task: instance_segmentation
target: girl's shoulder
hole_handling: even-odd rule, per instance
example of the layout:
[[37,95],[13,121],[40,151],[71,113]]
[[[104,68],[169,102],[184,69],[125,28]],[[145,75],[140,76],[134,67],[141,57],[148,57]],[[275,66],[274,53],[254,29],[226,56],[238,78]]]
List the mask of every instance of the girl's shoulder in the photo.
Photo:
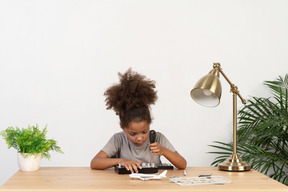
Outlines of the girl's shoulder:
[[157,132],[156,130],[156,136],[163,136],[165,135],[160,132]]
[[123,131],[119,131],[121,132],[114,133],[113,137],[114,136],[121,137],[125,136],[125,132]]
[[119,132],[115,133],[112,137],[115,141],[127,141],[127,137],[124,131]]
[[159,140],[166,139],[165,135],[160,132],[156,132],[156,141]]

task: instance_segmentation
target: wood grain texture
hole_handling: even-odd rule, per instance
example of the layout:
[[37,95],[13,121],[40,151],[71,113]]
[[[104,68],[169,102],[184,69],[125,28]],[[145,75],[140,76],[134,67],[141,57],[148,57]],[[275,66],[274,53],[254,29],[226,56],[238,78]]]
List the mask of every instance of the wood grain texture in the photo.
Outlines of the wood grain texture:
[[223,185],[208,185],[186,186],[180,186],[174,183],[169,182],[169,177],[173,175],[178,176],[183,176],[183,170],[168,170],[166,178],[161,180],[148,180],[150,181],[133,180],[127,175],[118,175],[113,169],[101,170],[92,170],[88,167],[41,167],[40,170],[33,172],[28,172],[18,171],[5,183],[0,187],[0,191],[13,192],[37,191],[42,192],[84,191],[95,192],[103,191],[108,192],[122,192],[137,191],[144,192],[182,191],[201,192],[205,191],[212,192],[254,192],[258,191],[273,192],[283,191],[288,192],[288,187],[254,170],[246,172],[230,172],[220,171],[214,167],[190,167],[186,169],[187,173],[187,177],[194,177],[203,174],[211,174],[214,176],[223,176],[232,180],[232,183],[227,183]]

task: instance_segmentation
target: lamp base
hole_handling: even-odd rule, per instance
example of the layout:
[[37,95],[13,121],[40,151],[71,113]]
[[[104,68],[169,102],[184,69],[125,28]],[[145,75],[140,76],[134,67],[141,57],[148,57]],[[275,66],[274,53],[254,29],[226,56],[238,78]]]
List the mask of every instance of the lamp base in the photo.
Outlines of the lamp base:
[[228,158],[222,163],[218,165],[218,167],[220,170],[227,171],[232,171],[236,172],[245,171],[249,171],[251,169],[251,165],[242,160],[237,154],[233,154],[232,156]]

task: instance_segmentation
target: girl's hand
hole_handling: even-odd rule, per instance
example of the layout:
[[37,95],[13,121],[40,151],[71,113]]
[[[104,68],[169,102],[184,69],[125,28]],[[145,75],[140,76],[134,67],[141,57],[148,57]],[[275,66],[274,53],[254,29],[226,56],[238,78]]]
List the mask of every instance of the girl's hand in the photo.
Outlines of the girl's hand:
[[150,149],[153,155],[157,155],[161,156],[162,155],[173,164],[173,165],[179,169],[185,169],[187,164],[186,160],[180,155],[177,151],[173,152],[167,148],[164,147],[159,144],[160,143],[154,142],[156,143],[148,144],[150,145]]
[[138,168],[141,169],[143,168],[141,167],[142,161],[138,162],[133,160],[122,159],[124,160],[120,161],[120,164],[126,168],[126,170],[131,171],[131,173],[138,173]]
[[160,143],[155,142],[154,143],[150,144],[152,143],[148,144],[150,145],[150,149],[153,155],[160,155],[158,156],[164,155],[164,154],[166,150],[167,149],[159,144]]

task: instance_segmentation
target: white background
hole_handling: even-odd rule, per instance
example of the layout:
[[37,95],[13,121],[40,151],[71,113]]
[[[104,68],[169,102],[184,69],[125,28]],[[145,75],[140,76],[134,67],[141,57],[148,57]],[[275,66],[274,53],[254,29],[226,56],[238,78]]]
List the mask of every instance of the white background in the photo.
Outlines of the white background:
[[[109,86],[118,81],[118,72],[124,73],[129,67],[157,82],[158,100],[152,111],[154,119],[151,128],[164,133],[181,155],[185,157],[189,166],[209,166],[215,157],[207,152],[215,150],[208,146],[216,140],[225,142],[232,141],[232,97],[228,83],[221,77],[223,90],[221,104],[216,108],[205,108],[195,103],[190,97],[190,91],[198,80],[212,69],[213,62],[220,62],[223,70],[232,82],[237,85],[243,97],[248,99],[252,96],[266,97],[271,95],[262,82],[266,80],[276,80],[279,75],[286,75],[288,67],[288,1],[284,0],[144,0],[105,0],[101,1],[93,0],[53,0],[42,1],[36,0],[0,0],[0,131],[10,126],[26,127],[38,123],[41,128],[48,124],[48,137],[57,140],[65,154],[52,153],[51,161],[43,160],[41,166],[89,166],[90,161],[114,133],[121,131],[118,118],[113,111],[106,111],[103,93]],[[0,184],[2,184],[18,170],[16,150],[7,148],[5,141],[0,138]],[[238,109],[243,106],[238,98]]]

